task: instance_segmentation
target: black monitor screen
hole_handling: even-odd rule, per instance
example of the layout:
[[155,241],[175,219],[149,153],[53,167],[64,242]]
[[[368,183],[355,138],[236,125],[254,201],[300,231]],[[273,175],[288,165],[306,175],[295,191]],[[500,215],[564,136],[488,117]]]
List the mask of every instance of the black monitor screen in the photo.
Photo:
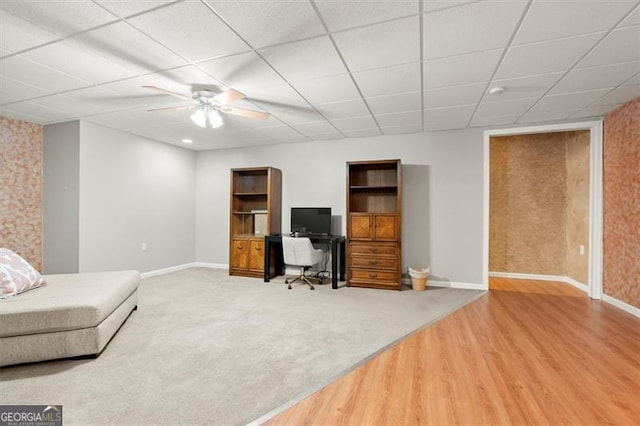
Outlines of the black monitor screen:
[[331,235],[331,208],[325,207],[321,208],[301,207],[291,207],[291,232],[296,232],[312,234],[322,234]]

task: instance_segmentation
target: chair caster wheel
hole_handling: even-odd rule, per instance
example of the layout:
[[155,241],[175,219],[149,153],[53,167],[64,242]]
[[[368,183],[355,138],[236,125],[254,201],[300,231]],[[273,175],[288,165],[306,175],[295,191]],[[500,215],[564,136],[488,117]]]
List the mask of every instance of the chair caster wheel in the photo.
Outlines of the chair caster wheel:
[[291,284],[290,286],[289,284],[288,289],[291,290],[292,288]]
[[289,284],[289,280],[287,278],[285,281],[285,284]]
[[310,290],[314,290],[316,288],[314,286],[310,286]]

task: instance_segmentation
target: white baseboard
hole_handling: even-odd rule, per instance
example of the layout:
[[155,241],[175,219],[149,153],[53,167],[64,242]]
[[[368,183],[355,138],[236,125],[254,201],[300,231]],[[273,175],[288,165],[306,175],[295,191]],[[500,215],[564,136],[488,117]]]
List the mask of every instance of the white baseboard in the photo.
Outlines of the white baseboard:
[[[481,285],[483,284],[471,283],[455,282],[443,281],[431,280],[427,280],[427,286],[442,287],[454,288],[461,289],[484,290],[486,289]],[[405,285],[411,286],[410,278],[402,278],[402,284]]]
[[214,269],[223,269],[228,270],[229,268],[228,264],[207,263],[205,262],[194,262],[191,267],[198,267]]
[[640,308],[634,307],[636,306],[631,305],[605,294],[603,294],[602,300],[606,302],[635,316],[640,318]]
[[189,263],[187,264],[183,264],[156,270],[141,273],[141,278],[147,278],[155,276],[161,275],[186,269],[193,267],[197,264],[194,263]]
[[588,286],[572,278],[566,276],[552,275],[537,274],[521,273],[499,272],[491,272],[490,270],[489,275],[491,277],[505,278],[522,279],[534,280],[547,281],[557,281],[566,283],[571,285],[587,293],[588,293]]

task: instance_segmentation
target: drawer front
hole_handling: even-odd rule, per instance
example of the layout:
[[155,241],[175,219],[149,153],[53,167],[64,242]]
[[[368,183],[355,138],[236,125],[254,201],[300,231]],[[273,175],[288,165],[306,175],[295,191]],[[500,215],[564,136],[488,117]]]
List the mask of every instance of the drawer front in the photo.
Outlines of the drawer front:
[[231,243],[231,253],[232,251],[231,267],[234,268],[246,269],[248,265],[248,241],[240,239],[233,239]]
[[373,244],[353,243],[349,243],[349,250],[350,254],[355,255],[379,255],[398,256],[398,248],[397,244]]
[[352,256],[350,260],[351,266],[355,268],[383,269],[398,270],[398,262],[397,258],[376,256]]
[[381,282],[394,283],[398,282],[398,272],[391,272],[374,270],[356,269],[350,269],[350,279],[355,282],[369,282],[374,283]]

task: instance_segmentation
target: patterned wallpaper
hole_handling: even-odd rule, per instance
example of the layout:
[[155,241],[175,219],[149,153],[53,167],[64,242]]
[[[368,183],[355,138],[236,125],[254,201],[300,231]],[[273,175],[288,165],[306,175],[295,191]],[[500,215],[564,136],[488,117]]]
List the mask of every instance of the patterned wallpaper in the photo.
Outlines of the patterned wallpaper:
[[42,271],[42,217],[41,206],[43,149],[42,144],[42,126],[22,121],[0,117],[0,246],[8,248],[14,251],[24,258],[38,270]]
[[[588,263],[589,131],[579,131],[492,137],[490,147],[490,203],[489,270],[493,272],[505,272],[568,276],[582,283],[587,283]],[[579,255],[579,245],[585,245],[585,255]]]
[[603,163],[604,207],[604,271],[603,281],[604,293],[636,307],[640,308],[640,96],[607,115],[604,120]]

